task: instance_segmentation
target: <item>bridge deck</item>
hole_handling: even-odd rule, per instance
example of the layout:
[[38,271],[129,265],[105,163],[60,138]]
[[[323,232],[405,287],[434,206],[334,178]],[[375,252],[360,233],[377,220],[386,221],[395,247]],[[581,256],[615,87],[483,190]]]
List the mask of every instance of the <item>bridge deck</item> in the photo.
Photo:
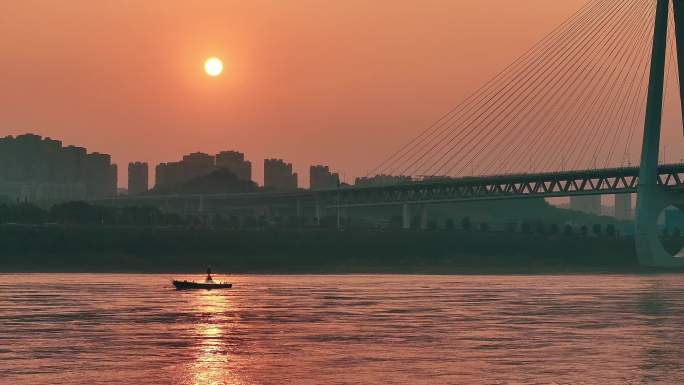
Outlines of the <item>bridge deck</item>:
[[[383,186],[347,186],[329,190],[230,194],[147,195],[114,198],[107,200],[108,203],[123,204],[160,204],[172,201],[197,200],[211,201],[229,206],[249,206],[291,202],[299,200],[314,201],[329,207],[361,207],[395,205],[407,203],[439,203],[469,201],[556,197],[586,195],[632,193],[637,192],[639,167],[624,167],[605,169],[579,170],[556,172],[452,178],[431,178],[409,183]],[[683,189],[684,171],[684,163],[660,165],[658,183],[668,189]]]

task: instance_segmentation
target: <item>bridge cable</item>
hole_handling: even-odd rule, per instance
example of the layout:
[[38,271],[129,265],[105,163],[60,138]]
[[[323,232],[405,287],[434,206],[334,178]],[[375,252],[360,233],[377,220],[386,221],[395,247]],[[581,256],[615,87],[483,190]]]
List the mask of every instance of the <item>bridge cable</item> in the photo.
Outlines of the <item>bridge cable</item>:
[[[613,92],[618,84],[623,84],[619,79],[620,71],[615,71],[620,68],[616,65],[609,76],[612,78],[617,75],[619,77],[613,81],[606,95],[607,97],[605,100],[603,105],[599,111],[610,111],[598,120],[598,135],[593,135],[579,142],[585,144],[579,148],[579,156],[574,156],[575,162],[579,168],[588,150],[593,149],[592,157],[594,163],[589,166],[595,169],[599,161],[598,159],[598,155],[605,141],[606,135],[610,130],[606,128],[612,116],[614,116],[615,106],[619,106],[619,103],[612,103],[612,109],[608,110],[608,104],[612,100]],[[621,61],[616,64],[620,65]],[[597,143],[595,145],[595,138]]]
[[[578,143],[576,140],[567,140],[571,136],[576,138],[581,134],[587,130],[588,125],[585,125],[589,118],[596,113],[595,108],[604,104],[602,101],[608,98],[608,96],[599,92],[606,87],[606,85],[610,77],[604,75],[610,70],[609,66],[603,66],[602,70],[598,72],[594,71],[591,77],[582,81],[578,82],[578,87],[584,89],[581,97],[575,99],[570,111],[576,111],[571,114],[567,114],[559,124],[555,124],[558,130],[562,130],[561,135],[551,135],[552,140],[551,145],[547,145],[547,153],[553,151],[554,155],[562,156],[567,156],[567,150],[559,151],[558,144],[567,148],[567,144],[574,145]],[[622,33],[622,40],[631,38],[630,34]],[[547,160],[547,167],[558,162],[549,163],[547,157],[542,157]],[[577,129],[576,125],[578,121],[583,123]],[[614,39],[612,35],[608,35],[610,40]],[[606,98],[599,98],[602,94]],[[599,74],[598,81],[596,83],[596,78]],[[615,57],[621,56],[619,52]],[[563,162],[561,157],[561,164],[563,168]],[[611,52],[616,51],[614,47]]]
[[[628,126],[627,132],[634,132],[635,116],[646,103],[641,103],[643,94],[644,83],[646,82],[646,77],[650,55],[646,53],[651,39],[643,39],[637,53],[639,58],[636,69],[630,85],[630,90],[627,99],[630,103],[626,105],[626,110],[618,123],[618,129],[615,135],[615,139],[611,143],[609,151],[603,167],[606,168],[610,165],[619,140],[623,137],[623,133]],[[652,8],[652,13],[645,19],[648,20],[655,16],[655,8]],[[638,85],[634,94],[632,92],[635,85]],[[644,34],[648,37],[648,32]],[[624,143],[629,143],[626,139]],[[627,150],[622,153],[626,154]],[[650,24],[646,23],[647,27]],[[623,154],[623,161],[625,160]]]
[[[464,141],[470,138],[468,143],[472,143],[474,133],[474,138],[479,137],[477,129],[488,119],[480,120],[485,112],[492,111],[497,111],[502,104],[510,106],[510,101],[508,101],[502,97],[497,101],[502,102],[484,109],[481,107],[478,112],[481,112],[475,118],[470,120],[470,124],[466,122],[466,128],[470,126],[470,130],[466,130],[464,135],[457,141],[455,145],[452,145],[455,138],[452,137],[451,139],[445,142],[441,143],[440,150],[444,149],[447,146],[451,145],[450,151],[436,151],[436,154],[443,154],[433,161],[433,164],[438,163],[442,161],[446,155]],[[552,60],[545,61],[543,56],[537,59],[536,65],[529,69],[536,73],[537,79],[544,79],[538,74],[548,75],[548,65],[554,64]],[[567,53],[572,51],[565,50],[562,48],[575,47],[576,45],[576,40],[583,40],[581,39],[577,39],[573,40],[566,40],[562,46],[556,46],[554,50],[550,51],[552,58],[558,58],[560,53],[562,59]],[[516,84],[524,81],[531,77],[527,73],[518,78],[516,83],[512,82],[504,86],[511,87],[505,91],[510,95],[510,90],[513,89],[513,96],[526,91],[525,87],[522,91],[515,88]],[[543,66],[539,68],[538,62],[542,62]],[[509,107],[505,107],[500,111],[504,111]],[[493,118],[497,118],[501,114],[499,113]],[[526,98],[518,98],[518,100],[522,100]],[[530,88],[529,84],[526,88]]]
[[[500,127],[498,131],[490,132],[483,131],[483,134],[466,142],[464,147],[469,148],[466,152],[460,155],[456,164],[450,167],[449,172],[450,173],[459,166],[457,174],[462,174],[487,146],[492,135],[502,131]],[[592,37],[602,30],[611,17],[617,13],[625,2],[621,4],[615,2],[616,6],[612,12],[607,14],[598,23],[594,23],[591,28],[582,35],[578,42],[574,43],[571,50],[566,50],[560,59],[564,61],[567,59],[575,57],[585,50],[588,43],[590,48],[596,42]],[[557,93],[559,90],[553,90],[558,83],[558,74],[566,70],[555,73],[542,73],[538,79],[542,80],[529,90],[530,93],[535,93],[541,87],[542,96],[546,96],[550,92]],[[472,156],[473,151],[477,151],[472,146],[476,139],[483,144],[481,149]],[[526,102],[530,99],[530,95],[526,93],[525,97],[519,99],[516,107]],[[446,162],[452,163],[458,154],[454,154]],[[524,117],[530,113],[530,106],[526,106]],[[509,110],[509,114],[517,114],[517,110]],[[554,85],[549,86],[548,82],[549,76]],[[508,122],[502,129],[508,128],[510,124],[510,119]],[[464,159],[465,163],[461,164]],[[531,108],[535,108],[532,104]]]
[[435,127],[439,128],[455,116],[454,112],[460,109],[462,110],[487,91],[491,90],[492,86],[500,79],[511,75],[512,69],[529,59],[535,53],[539,50],[546,47],[553,37],[561,33],[565,26],[574,22],[581,16],[585,16],[599,1],[588,3],[571,17],[547,35],[522,55],[518,59],[508,66],[469,97],[441,118],[426,130],[396,152],[372,171],[375,172],[391,161],[405,157],[407,153],[405,149],[411,150],[410,146],[419,139],[422,139],[418,142],[424,142],[425,134]]
[[[582,84],[587,81],[587,73],[592,75],[592,79],[600,72],[594,70],[600,63],[596,60],[591,60],[597,49],[606,49],[597,45],[592,49],[585,52],[587,60],[581,60],[582,63],[590,62],[591,66],[580,66],[580,60],[577,60],[578,67],[568,76],[564,79],[561,85],[551,87],[563,90],[561,94],[556,93],[553,98],[546,98],[549,102],[538,108],[541,112],[540,119],[532,119],[526,126],[531,126],[524,136],[521,135],[510,137],[515,130],[510,130],[508,134],[510,140],[506,142],[504,148],[509,150],[493,152],[494,156],[484,170],[485,173],[493,172],[503,159],[507,159],[508,163],[513,162],[510,157],[516,157],[515,162],[528,153],[530,149],[534,149],[541,143],[545,144],[546,152],[553,151],[555,147],[549,146],[548,136],[554,138],[559,136],[558,131],[563,131],[561,125],[553,124],[564,113],[571,111],[581,100],[580,96],[583,90]],[[553,163],[541,164],[540,170],[551,170]],[[570,100],[571,104],[563,105],[566,100]],[[542,161],[548,158],[541,156]],[[588,84],[592,84],[593,80],[589,80]],[[498,144],[496,148],[502,148]],[[552,134],[549,136],[549,129]]]

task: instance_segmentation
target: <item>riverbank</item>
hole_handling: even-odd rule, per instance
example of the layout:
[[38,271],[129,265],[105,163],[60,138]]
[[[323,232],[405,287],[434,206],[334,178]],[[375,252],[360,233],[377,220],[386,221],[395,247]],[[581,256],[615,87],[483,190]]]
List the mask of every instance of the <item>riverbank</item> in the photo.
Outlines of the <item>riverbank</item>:
[[577,235],[550,235],[496,232],[443,231],[439,232],[358,230],[341,232],[315,229],[243,231],[235,230],[141,227],[56,226],[0,226],[0,271],[129,272],[197,272],[211,264],[216,271],[243,273],[409,273],[442,274],[505,274],[658,272],[638,266],[632,237],[597,237]]

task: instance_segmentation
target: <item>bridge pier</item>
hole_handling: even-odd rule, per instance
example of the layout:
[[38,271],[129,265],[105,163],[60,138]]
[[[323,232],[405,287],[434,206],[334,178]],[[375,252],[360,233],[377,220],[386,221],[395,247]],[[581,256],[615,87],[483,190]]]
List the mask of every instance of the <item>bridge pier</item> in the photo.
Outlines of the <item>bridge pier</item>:
[[428,228],[428,215],[427,206],[428,205],[424,204],[420,206],[421,210],[420,221],[420,229],[423,230],[427,230]]
[[[668,27],[669,0],[657,0],[650,73],[639,175],[636,218],[636,232],[635,237],[636,251],[641,265],[656,267],[684,267],[684,255],[682,251],[673,256],[666,251],[660,241],[657,220],[662,210],[670,204],[681,207],[682,196],[674,193],[665,191],[663,187],[658,184],[658,165],[662,115]],[[677,38],[682,34],[682,24],[681,1],[674,1],[675,17],[675,23],[677,30]],[[677,55],[680,63],[684,60],[683,53],[680,49],[682,42],[677,39]]]
[[[411,229],[412,215],[411,205],[405,202],[402,206],[402,227],[405,231]],[[428,226],[428,213],[426,204],[422,204],[418,206],[420,210],[420,215],[419,228],[422,230],[427,230]]]
[[317,200],[315,203],[315,218],[316,224],[317,226],[321,226],[321,212],[322,210],[320,201]]
[[301,220],[302,216],[302,204],[301,199],[296,199],[295,202],[295,215],[297,219],[297,220]]
[[244,229],[245,225],[245,214],[241,211],[237,213],[236,217],[238,229],[240,230]]
[[347,210],[349,210],[345,207],[340,207],[342,208],[338,208],[338,231],[342,231],[345,227],[348,220],[348,214]]
[[409,230],[411,222],[410,207],[408,203],[404,203],[402,206],[402,228],[405,230]]

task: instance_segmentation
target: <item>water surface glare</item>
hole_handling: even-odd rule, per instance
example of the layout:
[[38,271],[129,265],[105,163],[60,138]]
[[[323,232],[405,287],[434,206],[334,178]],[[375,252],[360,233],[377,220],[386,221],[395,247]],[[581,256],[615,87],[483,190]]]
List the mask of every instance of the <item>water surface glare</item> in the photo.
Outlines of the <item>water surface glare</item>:
[[684,275],[632,276],[628,275],[510,276],[412,276],[390,275],[308,276],[231,276],[235,288],[227,291],[177,291],[171,289],[168,275],[58,274],[0,274],[0,384],[8,384],[370,384],[669,384],[684,383]]

